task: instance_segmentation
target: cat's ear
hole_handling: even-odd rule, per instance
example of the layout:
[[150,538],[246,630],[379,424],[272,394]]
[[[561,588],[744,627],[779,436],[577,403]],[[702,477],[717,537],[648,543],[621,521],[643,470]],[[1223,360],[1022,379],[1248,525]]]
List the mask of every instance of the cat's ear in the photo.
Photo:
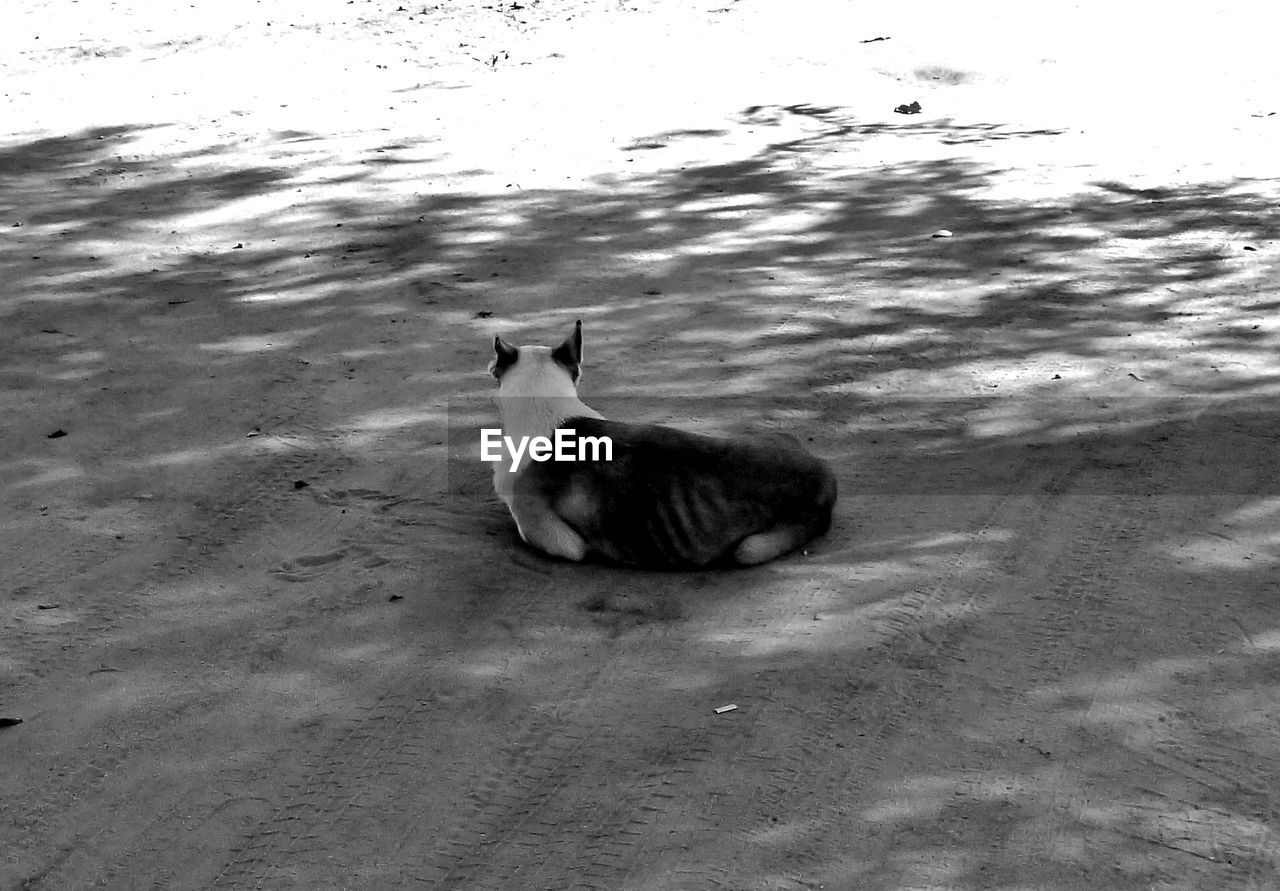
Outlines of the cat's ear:
[[582,322],[578,320],[573,331],[562,344],[553,349],[551,358],[569,372],[573,381],[577,382],[581,374],[582,352]]
[[491,361],[488,368],[495,378],[500,380],[507,370],[517,362],[519,357],[519,350],[496,335],[494,341],[495,357]]

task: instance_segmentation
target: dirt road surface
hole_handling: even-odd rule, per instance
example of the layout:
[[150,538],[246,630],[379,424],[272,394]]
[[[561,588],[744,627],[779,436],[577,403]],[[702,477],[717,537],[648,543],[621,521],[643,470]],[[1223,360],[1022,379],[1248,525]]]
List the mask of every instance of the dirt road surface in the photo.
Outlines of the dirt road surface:
[[[536,0],[513,3],[199,0],[182,4],[10,1],[0,16],[0,400],[0,888],[895,889],[1270,889],[1280,887],[1280,151],[1280,99],[1265,5],[1052,4],[901,4]],[[789,429],[832,463],[842,487],[833,530],[803,553],[751,571],[653,574],[552,562],[522,548],[475,455],[479,428],[494,421],[485,366],[495,333],[523,343],[555,343],[581,317],[587,337],[584,399],[615,416],[716,430]]]

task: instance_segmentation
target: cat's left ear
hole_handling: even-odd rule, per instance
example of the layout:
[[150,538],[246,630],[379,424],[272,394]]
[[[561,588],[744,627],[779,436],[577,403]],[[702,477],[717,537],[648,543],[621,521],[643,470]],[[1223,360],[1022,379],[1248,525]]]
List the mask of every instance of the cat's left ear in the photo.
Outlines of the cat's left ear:
[[500,380],[507,370],[517,362],[519,357],[519,350],[499,337],[495,336],[494,343],[495,357],[490,363],[488,369],[496,379]]

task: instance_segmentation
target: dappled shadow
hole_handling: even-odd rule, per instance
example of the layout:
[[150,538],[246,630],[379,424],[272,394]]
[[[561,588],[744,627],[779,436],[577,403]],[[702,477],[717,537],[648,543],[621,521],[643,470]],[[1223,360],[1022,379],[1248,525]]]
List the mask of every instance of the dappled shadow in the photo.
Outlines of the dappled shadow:
[[[1119,637],[1107,635],[1105,645],[1122,647],[1090,667],[1079,666],[1059,682],[1030,681],[999,692],[1000,705],[932,725],[933,745],[906,744],[905,759],[919,758],[920,768],[898,774],[846,826],[894,839],[870,859],[834,858],[817,874],[830,883],[857,881],[873,887],[913,887],[929,883],[963,889],[1016,883],[1048,888],[1131,887],[1134,882],[1163,882],[1186,887],[1266,887],[1273,882],[1280,859],[1275,839],[1276,803],[1265,776],[1280,752],[1256,727],[1264,716],[1278,666],[1275,628],[1257,630],[1218,655],[1194,654],[1170,641],[1142,647],[1135,665]],[[957,739],[957,755],[938,758],[939,742]],[[1035,702],[1032,722],[1021,706]],[[1117,617],[1126,634],[1141,633]]]
[[975,123],[959,124],[947,119],[918,122],[910,119],[891,123],[861,121],[840,107],[797,104],[784,106],[749,106],[738,115],[738,120],[745,124],[762,125],[777,125],[791,116],[810,119],[822,127],[818,133],[790,141],[772,143],[769,149],[781,152],[795,151],[807,152],[818,146],[830,147],[855,141],[879,137],[904,138],[923,137],[947,145],[961,145],[1056,136],[1067,132],[1063,128],[1018,129],[995,123]]
[[[743,158],[597,179],[583,189],[450,189],[411,144],[389,144],[330,171],[308,155],[313,136],[284,131],[256,163],[238,162],[232,147],[203,153],[129,156],[134,127],[106,127],[0,151],[1,374],[19,421],[1,431],[0,485],[24,511],[62,502],[191,501],[181,527],[155,554],[251,596],[241,560],[273,558],[271,589],[289,609],[340,614],[298,662],[335,712],[376,693],[380,679],[414,677],[422,700],[458,717],[484,697],[485,753],[518,751],[510,716],[534,739],[561,707],[535,699],[561,677],[581,697],[596,675],[574,676],[583,649],[604,660],[620,645],[648,672],[604,677],[617,714],[641,718],[676,695],[702,706],[759,687],[769,719],[790,716],[802,744],[879,742],[878,757],[927,710],[976,629],[1000,628],[993,604],[955,604],[929,629],[909,628],[904,605],[968,586],[993,564],[999,588],[1014,589],[1016,554],[1035,545],[1036,530],[984,519],[980,504],[1090,497],[1218,497],[1235,505],[1276,491],[1277,411],[1259,395],[1280,383],[1271,254],[1278,220],[1268,185],[1245,180],[1138,189],[1106,180],[1069,195],[1010,197],[1003,169],[958,155],[865,168],[852,161],[859,140],[905,138],[970,149],[999,141],[1049,139],[1057,133],[944,123],[861,124],[838,108],[746,108],[739,127],[803,119],[809,132],[788,135]],[[492,384],[482,371],[495,330],[547,343],[579,316],[588,330],[586,398],[615,414],[740,432],[762,426],[791,428],[834,464],[843,490],[836,528],[812,553],[761,571],[651,576],[599,567],[567,567],[522,551],[465,443],[485,409],[468,404]],[[1047,780],[1025,734],[1021,760],[968,772],[957,766],[905,778],[879,811],[849,815],[830,797],[760,862],[761,875],[784,876],[789,855],[811,875],[979,888],[1006,881],[1075,888],[1048,866],[1035,876],[983,873],[993,861],[959,825],[1006,826],[999,843],[1020,845],[1021,797],[1107,796],[1109,736],[1089,737],[1070,778]],[[1051,663],[1022,687],[979,701],[971,730],[989,733],[1001,700],[1041,697],[1061,732],[1102,733],[1063,691],[1162,670],[1101,650]],[[1206,561],[1191,519],[1188,539],[1129,556],[1159,564],[1162,584],[1191,575],[1239,594],[1280,560],[1273,528],[1263,525],[1231,563]],[[170,566],[148,578],[174,598],[155,634],[177,635],[184,620],[227,642],[257,602],[191,612],[208,592],[169,581]],[[682,711],[645,740],[619,740],[618,762],[693,762],[728,738],[712,727],[685,734]],[[890,863],[873,875],[832,860],[835,840],[852,819],[896,835]],[[1078,807],[1079,846],[1122,847],[1110,833],[1151,804],[1133,797],[1112,813]],[[1271,672],[1274,652],[1259,645],[1185,669],[1229,688],[1231,666],[1250,660]],[[638,136],[622,150],[643,155],[673,143],[724,138],[723,128]],[[606,829],[649,800],[641,784],[617,791]],[[408,619],[393,623],[376,572],[391,572]],[[424,176],[419,196],[379,192],[388,178]],[[1173,694],[1130,684],[1121,711]],[[386,675],[361,676],[371,628]],[[324,544],[281,531],[302,517],[324,531]],[[1196,745],[1194,728],[1176,726],[1164,749]],[[564,707],[568,719],[606,734],[608,722]],[[771,801],[794,816],[806,806],[775,789]],[[764,760],[775,740],[732,742]],[[849,778],[825,751],[834,796]],[[1211,715],[1207,679],[1190,710]],[[920,872],[928,858],[955,859],[946,872]],[[653,652],[634,642],[653,628],[664,629]],[[811,676],[834,678],[839,690],[805,686]],[[1143,658],[1176,658],[1167,640]],[[1262,864],[1270,848],[1236,844]],[[972,790],[1007,782],[1016,795]]]
[[[396,206],[314,195],[282,209],[278,199],[302,173],[287,164],[218,171],[216,157],[166,159],[171,168],[142,172],[115,145],[103,146],[111,128],[8,152],[5,215],[22,241],[6,254],[6,312],[32,313],[45,300],[74,303],[76,295],[184,298],[188,317],[250,303],[245,325],[286,324],[300,302],[315,316],[334,304],[359,311],[358,301],[491,313],[519,321],[522,308],[589,307],[588,339],[608,337],[611,350],[662,340],[662,361],[628,371],[647,382],[680,379],[670,368],[697,365],[733,344],[723,375],[758,368],[761,351],[785,351],[788,363],[770,362],[775,377],[830,388],[891,370],[936,372],[979,364],[1065,362],[1115,352],[1120,341],[1167,324],[1206,355],[1215,348],[1269,355],[1274,334],[1260,323],[1270,304],[1257,292],[1263,260],[1240,246],[1272,238],[1276,222],[1271,197],[1241,184],[1206,183],[1154,192],[1103,182],[1089,193],[1052,202],[992,200],[983,193],[1002,172],[955,158],[807,175],[779,162],[788,153],[824,157],[828,139],[856,126],[829,109],[783,109],[824,122],[819,132],[737,161],[606,181],[587,191],[524,191],[506,195],[442,194]],[[125,271],[93,259],[114,240],[135,244],[150,227],[151,266]],[[245,215],[230,214],[221,243],[182,244],[192,217],[245,203]],[[1156,349],[1124,345],[1140,377],[1153,361],[1178,374]],[[1241,295],[1225,317],[1202,307],[1215,288],[1232,288]],[[1233,389],[1233,376],[1207,381],[1197,365],[1195,388]],[[396,162],[393,146],[369,166]],[[374,175],[368,169],[342,177],[349,183]],[[268,210],[254,211],[252,199],[267,199]],[[944,227],[952,237],[929,238]]]

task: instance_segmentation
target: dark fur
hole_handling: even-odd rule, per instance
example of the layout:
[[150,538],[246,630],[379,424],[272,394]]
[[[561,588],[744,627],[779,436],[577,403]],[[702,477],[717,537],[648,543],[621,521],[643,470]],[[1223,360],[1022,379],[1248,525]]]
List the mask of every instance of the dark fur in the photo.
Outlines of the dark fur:
[[593,462],[532,462],[523,469],[515,485],[515,497],[544,503],[585,540],[589,552],[620,563],[658,568],[698,567],[734,563],[734,549],[747,537],[781,528],[790,529],[795,547],[829,529],[837,482],[826,465],[785,433],[735,440],[718,439],[669,428],[582,417],[565,420],[560,426],[580,436],[611,437],[614,460]]

